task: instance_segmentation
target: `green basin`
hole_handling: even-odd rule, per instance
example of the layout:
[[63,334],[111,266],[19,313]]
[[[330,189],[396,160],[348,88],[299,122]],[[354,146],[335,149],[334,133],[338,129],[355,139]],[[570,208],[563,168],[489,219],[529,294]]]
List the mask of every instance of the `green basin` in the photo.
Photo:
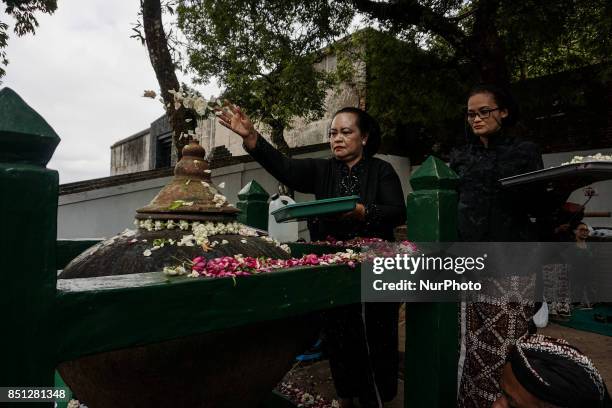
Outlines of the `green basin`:
[[321,216],[351,211],[355,208],[359,197],[355,195],[351,196],[333,198],[317,200],[303,203],[290,204],[286,206],[276,210],[271,213],[275,218],[276,222],[280,223],[295,220],[301,220]]

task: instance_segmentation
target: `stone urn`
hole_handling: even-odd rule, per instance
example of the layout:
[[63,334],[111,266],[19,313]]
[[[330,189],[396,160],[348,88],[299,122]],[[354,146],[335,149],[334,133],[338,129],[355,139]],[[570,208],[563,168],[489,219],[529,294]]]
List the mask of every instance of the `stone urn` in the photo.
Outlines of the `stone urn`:
[[[303,316],[240,327],[87,356],[61,363],[58,370],[75,395],[90,408],[150,407],[258,407],[293,364],[295,356],[311,345],[318,332],[314,316]],[[291,256],[283,247],[268,238],[264,232],[242,226],[235,221],[239,210],[229,204],[212,182],[204,150],[197,142],[193,141],[183,149],[183,156],[176,166],[173,180],[160,191],[150,204],[136,211],[137,230],[124,232],[92,247],[73,260],[59,275],[59,279],[71,279],[161,271],[165,268],[175,268],[180,262],[189,273],[189,261],[199,256],[209,259],[238,254],[286,259]],[[199,277],[194,279],[217,279]]]

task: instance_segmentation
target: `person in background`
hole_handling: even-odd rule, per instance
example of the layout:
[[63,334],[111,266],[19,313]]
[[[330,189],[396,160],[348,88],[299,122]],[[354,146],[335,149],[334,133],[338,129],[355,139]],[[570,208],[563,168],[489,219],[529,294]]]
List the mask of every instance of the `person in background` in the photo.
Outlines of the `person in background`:
[[[459,240],[466,242],[508,242],[537,241],[537,232],[530,219],[529,199],[502,188],[498,179],[542,169],[543,165],[541,156],[535,144],[517,137],[518,106],[508,91],[495,85],[481,84],[472,89],[467,100],[466,123],[470,131],[466,133],[466,144],[451,153],[450,167],[459,175],[458,191],[459,195],[457,220]],[[517,297],[526,285],[535,285],[535,270],[532,277],[526,276],[491,283],[491,287],[499,287],[502,293],[493,300],[467,303],[462,304],[461,318],[462,338],[459,365],[459,380],[458,407],[463,408],[489,408],[499,392],[499,381],[509,347],[520,337],[528,332],[534,312],[534,296]],[[510,298],[506,293],[514,293]]]
[[517,341],[510,352],[501,377],[501,394],[493,404],[491,408],[612,408],[612,402],[602,377],[589,358],[564,340],[540,335],[527,335]]
[[559,242],[558,250],[551,251],[542,267],[542,286],[543,298],[547,303],[550,321],[569,321],[571,317],[571,307],[572,291],[570,275],[571,265],[567,263],[567,242],[575,242],[575,234],[572,227],[584,217],[584,206],[570,202],[566,202],[560,207],[548,213],[539,223],[541,240],[548,242]]
[[572,299],[573,303],[578,304],[581,309],[592,309],[591,299],[593,299],[593,295],[594,289],[591,283],[593,266],[593,253],[587,243],[590,232],[588,225],[584,222],[580,222],[575,224],[572,229],[574,238],[574,245],[572,245],[563,254],[565,261],[569,266],[569,270],[570,282],[572,290]]
[[583,249],[587,249],[587,245],[586,241],[590,234],[589,226],[585,223],[581,222],[575,226],[574,231],[573,229],[576,245],[577,247]]
[[[373,157],[382,142],[378,122],[363,110],[350,107],[339,110],[333,117],[328,134],[332,157],[328,159],[301,159],[289,158],[278,151],[257,132],[248,116],[235,106],[231,105],[227,109],[217,111],[220,123],[243,138],[243,146],[249,154],[280,182],[299,192],[313,194],[318,199],[355,195],[359,196],[359,202],[354,210],[349,213],[308,222],[311,240],[323,240],[330,236],[342,240],[358,237],[376,237],[393,241],[393,228],[405,223],[406,209],[399,177],[388,162]],[[398,317],[399,305],[395,303],[365,303],[336,308],[323,315],[323,348],[329,358],[332,375],[341,407],[353,407],[354,399],[358,399],[360,406],[366,408],[381,407],[384,402],[392,400],[397,392],[398,358]]]

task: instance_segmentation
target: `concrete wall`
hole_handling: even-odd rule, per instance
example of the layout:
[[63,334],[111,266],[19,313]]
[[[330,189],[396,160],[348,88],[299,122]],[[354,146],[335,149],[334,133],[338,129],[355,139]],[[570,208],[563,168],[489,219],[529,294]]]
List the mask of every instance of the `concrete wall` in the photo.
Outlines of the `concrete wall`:
[[[311,122],[301,118],[295,118],[285,132],[285,139],[290,147],[305,146],[327,142],[327,131],[331,122],[332,116],[336,111],[344,107],[363,107],[365,103],[366,81],[366,71],[365,62],[355,60],[354,67],[355,76],[350,83],[345,82],[327,91],[324,103],[325,111],[322,118]],[[125,174],[157,168],[157,142],[160,137],[164,137],[172,133],[167,117],[163,115],[152,123],[149,129],[115,143],[111,148],[111,176]],[[207,154],[211,153],[214,147],[225,146],[233,156],[240,156],[245,154],[242,145],[242,139],[237,135],[219,124],[215,116],[198,122],[198,126],[202,127],[202,133],[198,138],[200,143],[206,150]],[[337,60],[336,55],[329,54],[316,64],[315,68],[322,71],[331,72],[336,70]],[[262,125],[257,128],[265,138],[270,140],[270,131],[267,127]],[[172,147],[172,153],[171,162],[173,166],[176,162],[176,149]]]
[[116,144],[111,147],[111,168],[110,175],[116,175],[125,174],[148,170],[154,168],[155,163],[151,161],[150,153],[151,149],[151,140],[149,132],[145,131]]
[[[599,193],[589,201],[586,207],[586,212],[603,211],[612,211],[612,179],[592,184],[592,187]],[[574,156],[582,156],[593,155],[597,153],[601,153],[605,155],[612,155],[612,148],[604,149],[588,150],[559,153],[543,154],[544,167],[546,168],[559,165],[565,162],[569,162]],[[595,218],[585,218],[584,221],[589,225],[593,227],[612,227],[612,218],[608,217],[599,217]],[[587,197],[585,197],[582,189],[574,192],[568,200],[578,204],[582,204],[586,201]]]
[[58,219],[58,239],[89,238],[108,238],[127,228],[133,228],[135,210],[147,204],[172,177],[165,177],[104,188],[59,196]]
[[[86,238],[109,237],[127,228],[132,228],[135,210],[147,204],[170,179],[169,176],[72,194],[59,196],[58,225],[58,238]],[[215,185],[225,181],[225,188],[223,192],[231,203],[236,204],[238,191],[249,181],[255,179],[271,194],[275,194],[278,182],[255,162],[249,162],[215,169],[212,174]],[[587,211],[612,211],[612,180],[593,184],[599,195],[593,198],[587,206]],[[390,162],[400,177],[404,198],[410,192],[409,177],[418,167],[411,167],[408,158],[389,155],[376,156]],[[612,149],[548,154],[543,155],[544,167],[551,167],[569,161],[575,155],[586,155],[598,153],[611,154]],[[592,218],[585,220],[592,226],[612,226],[612,218]],[[582,203],[586,200],[582,191],[577,191],[570,198],[571,202]],[[329,152],[325,150],[296,157],[329,157]],[[311,200],[313,196],[297,193],[295,199],[299,202]],[[300,225],[301,235],[307,237],[305,223]]]
[[[285,139],[290,147],[296,147],[324,143],[328,141],[327,133],[334,113],[341,108],[350,106],[355,107],[359,106],[360,92],[355,85],[342,84],[338,89],[327,91],[325,104],[326,110],[322,118],[315,121],[309,122],[301,118],[297,118],[292,121],[291,128],[284,132]],[[220,125],[215,117],[204,121],[204,132],[200,142],[209,153],[211,151],[210,146],[225,146],[235,156],[243,155],[242,139],[228,129]],[[266,139],[270,141],[270,131],[264,126],[258,126],[258,130]]]
[[[163,177],[71,194],[67,194],[59,196],[58,221],[58,238],[70,239],[77,238],[91,238],[110,237],[122,231],[126,228],[133,228],[133,222],[135,210],[147,204],[172,177]],[[212,173],[213,183],[218,184],[225,181],[225,188],[222,192],[232,204],[236,204],[238,191],[246,184],[254,179],[271,195],[277,192],[277,181],[264,170],[258,163],[248,162],[214,169]],[[408,191],[408,180],[410,169],[409,159],[397,156],[380,155],[382,159],[388,160],[394,167],[400,176],[405,197]],[[330,157],[330,151],[325,150],[296,156],[297,157]],[[296,202],[302,202],[312,200],[314,196],[296,193]],[[305,223],[300,223],[301,236],[308,239]]]
[[[204,134],[200,143],[204,146],[210,146],[214,143],[214,146],[225,146],[231,152],[232,156],[240,156],[246,154],[242,146],[242,138],[228,129],[221,125],[220,125],[216,117],[208,120],[208,125],[205,129]],[[213,150],[209,147],[207,150],[207,154]],[[211,137],[213,138],[211,142]]]
[[291,128],[284,133],[285,139],[290,147],[295,147],[328,142],[328,131],[334,113],[340,109],[346,107],[359,107],[360,93],[356,86],[347,84],[343,84],[336,89],[327,91],[325,103],[326,110],[322,118],[315,121],[309,122],[301,118],[297,118],[292,121]]
[[[308,121],[303,118],[295,118],[288,129],[284,132],[285,139],[290,147],[304,146],[328,142],[327,133],[333,114],[338,110],[345,107],[363,107],[365,102],[366,80],[365,64],[359,61],[355,63],[355,77],[351,83],[343,83],[334,88],[327,91],[324,103],[325,111],[321,119],[314,121]],[[210,152],[210,146],[226,146],[233,156],[239,156],[244,154],[241,138],[218,123],[216,117],[206,120],[203,133],[200,143]],[[329,54],[319,63],[314,68],[330,72],[336,70],[337,60],[335,54]],[[264,126],[257,126],[260,133],[269,140],[270,131]]]

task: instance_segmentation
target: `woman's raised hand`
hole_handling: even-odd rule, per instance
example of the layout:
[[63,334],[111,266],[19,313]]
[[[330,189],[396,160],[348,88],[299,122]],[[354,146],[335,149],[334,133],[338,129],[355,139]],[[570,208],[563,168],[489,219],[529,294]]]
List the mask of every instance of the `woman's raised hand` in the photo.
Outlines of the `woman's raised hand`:
[[219,119],[219,123],[242,137],[245,145],[249,149],[254,149],[257,139],[257,133],[249,117],[244,113],[243,113],[239,107],[230,103],[228,106],[229,109],[216,109],[215,113]]

